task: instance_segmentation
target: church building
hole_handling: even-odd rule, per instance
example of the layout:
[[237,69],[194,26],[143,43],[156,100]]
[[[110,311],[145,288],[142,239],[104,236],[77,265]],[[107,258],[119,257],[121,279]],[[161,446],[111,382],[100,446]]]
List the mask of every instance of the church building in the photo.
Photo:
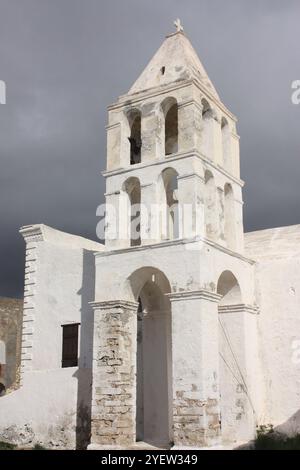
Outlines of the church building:
[[168,36],[129,91],[108,108],[107,140],[105,223],[101,220],[105,233],[105,244],[98,243],[39,224],[22,227],[20,231],[26,245],[25,279],[20,388],[0,397],[0,439],[23,445],[39,443],[49,448],[134,448],[145,444],[161,448],[234,448],[253,439],[258,425],[269,424],[288,434],[300,433],[300,225],[243,233],[243,182],[240,176],[239,140],[236,117],[222,102],[180,23],[176,20],[176,31]]

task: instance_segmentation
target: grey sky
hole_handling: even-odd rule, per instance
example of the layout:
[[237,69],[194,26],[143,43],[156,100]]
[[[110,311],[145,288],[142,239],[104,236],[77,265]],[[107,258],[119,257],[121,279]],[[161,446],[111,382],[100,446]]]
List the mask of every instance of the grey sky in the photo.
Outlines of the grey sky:
[[300,0],[186,0],[14,0],[0,0],[0,78],[7,83],[7,105],[0,105],[0,213],[1,221],[0,244],[0,295],[21,296],[23,287],[24,243],[17,230],[21,225],[42,222],[60,229],[95,239],[96,206],[103,201],[104,183],[99,171],[105,167],[106,138],[105,134],[106,106],[127,91],[160,45],[165,35],[173,30],[173,19],[180,17],[186,32],[223,101],[239,119],[238,130],[241,137],[241,171],[246,184],[244,191],[244,220],[246,230],[300,223],[299,197],[300,193],[300,107],[291,104],[291,82],[300,78],[299,55]]

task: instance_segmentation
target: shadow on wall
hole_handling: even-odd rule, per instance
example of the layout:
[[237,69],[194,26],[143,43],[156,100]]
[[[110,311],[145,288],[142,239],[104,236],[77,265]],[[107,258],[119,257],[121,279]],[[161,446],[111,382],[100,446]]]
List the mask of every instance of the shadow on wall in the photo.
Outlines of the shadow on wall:
[[85,449],[90,442],[91,432],[91,414],[92,392],[92,370],[93,348],[93,331],[94,327],[93,314],[93,310],[88,302],[94,301],[95,291],[95,266],[94,253],[83,249],[83,265],[82,288],[77,292],[81,297],[81,322],[80,331],[79,350],[78,369],[74,376],[78,379],[77,396],[77,408],[76,431],[76,449]]

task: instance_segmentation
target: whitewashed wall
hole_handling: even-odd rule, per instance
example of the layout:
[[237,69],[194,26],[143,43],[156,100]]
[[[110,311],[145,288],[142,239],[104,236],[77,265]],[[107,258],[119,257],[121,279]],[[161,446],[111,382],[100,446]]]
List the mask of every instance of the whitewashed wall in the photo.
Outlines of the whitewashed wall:
[[[0,398],[0,439],[21,444],[40,443],[48,447],[72,448],[84,444],[89,434],[91,401],[93,314],[89,304],[94,298],[94,252],[102,250],[102,245],[52,229],[43,225],[23,227],[21,232],[25,240],[27,250],[23,334],[22,369],[22,382],[19,390]],[[79,367],[61,368],[62,353],[62,325],[68,323],[80,323],[79,338]],[[76,431],[76,426],[80,427],[80,433]]]
[[280,430],[292,434],[300,431],[300,298],[300,225],[267,230],[246,234],[246,244],[248,253],[256,259],[256,290],[257,302],[260,308],[260,314],[258,318],[259,336],[259,345],[263,374],[263,389],[261,390],[262,404],[260,423],[273,425]]

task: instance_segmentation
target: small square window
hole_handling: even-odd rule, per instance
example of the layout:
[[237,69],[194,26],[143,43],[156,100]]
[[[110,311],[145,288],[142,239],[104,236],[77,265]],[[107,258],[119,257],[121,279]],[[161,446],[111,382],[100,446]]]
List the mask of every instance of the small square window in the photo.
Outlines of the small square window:
[[62,366],[63,368],[67,367],[71,367],[78,366],[78,338],[79,324],[69,324],[67,325],[62,325],[63,338],[62,341]]

